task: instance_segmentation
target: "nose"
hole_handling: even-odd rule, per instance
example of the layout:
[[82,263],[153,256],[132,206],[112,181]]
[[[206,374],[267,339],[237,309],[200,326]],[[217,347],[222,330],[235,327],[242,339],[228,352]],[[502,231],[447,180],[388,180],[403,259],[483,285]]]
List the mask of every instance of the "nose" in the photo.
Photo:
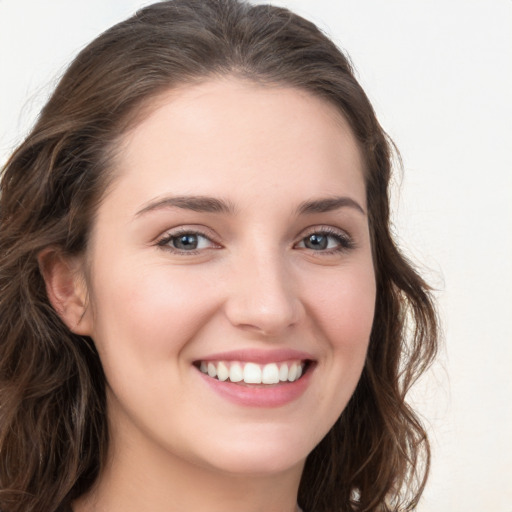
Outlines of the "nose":
[[257,255],[250,257],[242,258],[230,276],[229,291],[225,307],[226,315],[231,324],[239,328],[269,337],[273,337],[282,334],[299,323],[304,312],[302,303],[296,291],[296,284],[284,259],[277,256]]

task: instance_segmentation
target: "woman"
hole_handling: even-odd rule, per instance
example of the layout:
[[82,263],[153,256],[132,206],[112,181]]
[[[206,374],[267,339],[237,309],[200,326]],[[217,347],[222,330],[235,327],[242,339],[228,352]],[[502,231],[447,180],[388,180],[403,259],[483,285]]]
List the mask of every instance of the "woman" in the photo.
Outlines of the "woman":
[[292,512],[409,510],[415,507],[428,473],[428,441],[419,420],[403,399],[410,386],[432,360],[436,349],[436,317],[426,285],[397,249],[390,235],[388,193],[392,149],[345,57],[313,24],[283,9],[224,0],[177,0],[149,6],[100,36],[77,56],[45,107],[35,127],[4,168],[0,209],[0,404],[0,510],[5,511],[229,510]]

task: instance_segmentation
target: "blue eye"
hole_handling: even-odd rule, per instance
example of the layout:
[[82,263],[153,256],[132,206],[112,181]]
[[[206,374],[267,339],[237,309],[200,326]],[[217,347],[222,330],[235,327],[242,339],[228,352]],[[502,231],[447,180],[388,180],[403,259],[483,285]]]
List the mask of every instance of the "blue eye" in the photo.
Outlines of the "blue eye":
[[312,233],[301,239],[297,246],[299,248],[303,248],[319,252],[334,252],[346,250],[352,248],[353,244],[349,237],[338,232],[322,231],[318,231]]
[[191,252],[212,247],[216,245],[206,236],[196,232],[181,232],[176,234],[169,234],[164,238],[158,242],[159,246],[180,252]]
[[171,241],[173,247],[180,250],[194,250],[198,248],[199,243],[199,239],[198,235],[194,234],[185,234],[177,237],[174,237]]
[[325,235],[321,234],[315,234],[310,235],[304,239],[304,246],[309,249],[316,250],[326,250],[329,246],[329,237]]

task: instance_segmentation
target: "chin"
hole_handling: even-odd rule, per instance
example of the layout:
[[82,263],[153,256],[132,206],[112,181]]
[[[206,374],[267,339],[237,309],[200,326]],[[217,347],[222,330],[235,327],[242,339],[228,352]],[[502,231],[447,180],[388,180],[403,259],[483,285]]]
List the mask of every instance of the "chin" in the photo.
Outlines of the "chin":
[[221,462],[217,461],[215,465],[216,470],[234,475],[245,476],[249,475],[258,476],[268,476],[280,474],[297,469],[302,471],[306,457],[298,458],[292,454],[285,456],[262,456],[256,453],[250,454],[238,454],[223,459]]
[[239,436],[232,436],[224,443],[218,440],[209,452],[207,463],[211,466],[228,473],[243,475],[268,475],[281,473],[298,468],[302,470],[306,458],[316,444],[312,442],[295,429],[295,432],[268,432],[265,426],[259,428],[249,429],[245,434],[240,432]]

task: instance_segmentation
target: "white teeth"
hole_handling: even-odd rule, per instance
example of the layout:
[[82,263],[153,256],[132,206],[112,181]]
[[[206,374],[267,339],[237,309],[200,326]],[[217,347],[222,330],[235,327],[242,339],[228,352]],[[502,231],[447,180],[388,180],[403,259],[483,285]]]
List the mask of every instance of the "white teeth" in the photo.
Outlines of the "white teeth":
[[217,376],[220,381],[226,381],[228,378],[230,373],[228,368],[225,363],[221,362],[220,362],[217,367]]
[[262,376],[261,380],[263,384],[274,384],[279,382],[279,369],[276,363],[266,364],[263,368]]
[[256,364],[252,363],[247,363],[244,368],[244,377],[243,379],[245,383],[252,384],[260,384],[262,381],[262,371],[260,367]]
[[210,362],[209,364],[208,362],[207,369],[208,375],[211,377],[216,377],[217,371],[216,373],[216,368],[214,364]]
[[236,361],[230,362],[223,361],[213,362],[200,361],[199,370],[205,374],[212,378],[216,378],[221,381],[229,381],[234,383],[243,382],[250,384],[266,384],[270,385],[282,382],[293,382],[300,378],[303,374],[304,364],[299,361],[292,361],[277,363],[271,363],[263,365],[250,362],[245,363]]
[[297,364],[293,362],[289,369],[288,376],[288,381],[292,382],[296,380],[297,376]]
[[288,379],[288,365],[285,363],[281,365],[279,372],[279,380],[283,382],[287,381]]
[[231,365],[229,373],[229,378],[231,382],[239,382],[243,380],[243,370],[240,364],[239,363],[235,363]]

